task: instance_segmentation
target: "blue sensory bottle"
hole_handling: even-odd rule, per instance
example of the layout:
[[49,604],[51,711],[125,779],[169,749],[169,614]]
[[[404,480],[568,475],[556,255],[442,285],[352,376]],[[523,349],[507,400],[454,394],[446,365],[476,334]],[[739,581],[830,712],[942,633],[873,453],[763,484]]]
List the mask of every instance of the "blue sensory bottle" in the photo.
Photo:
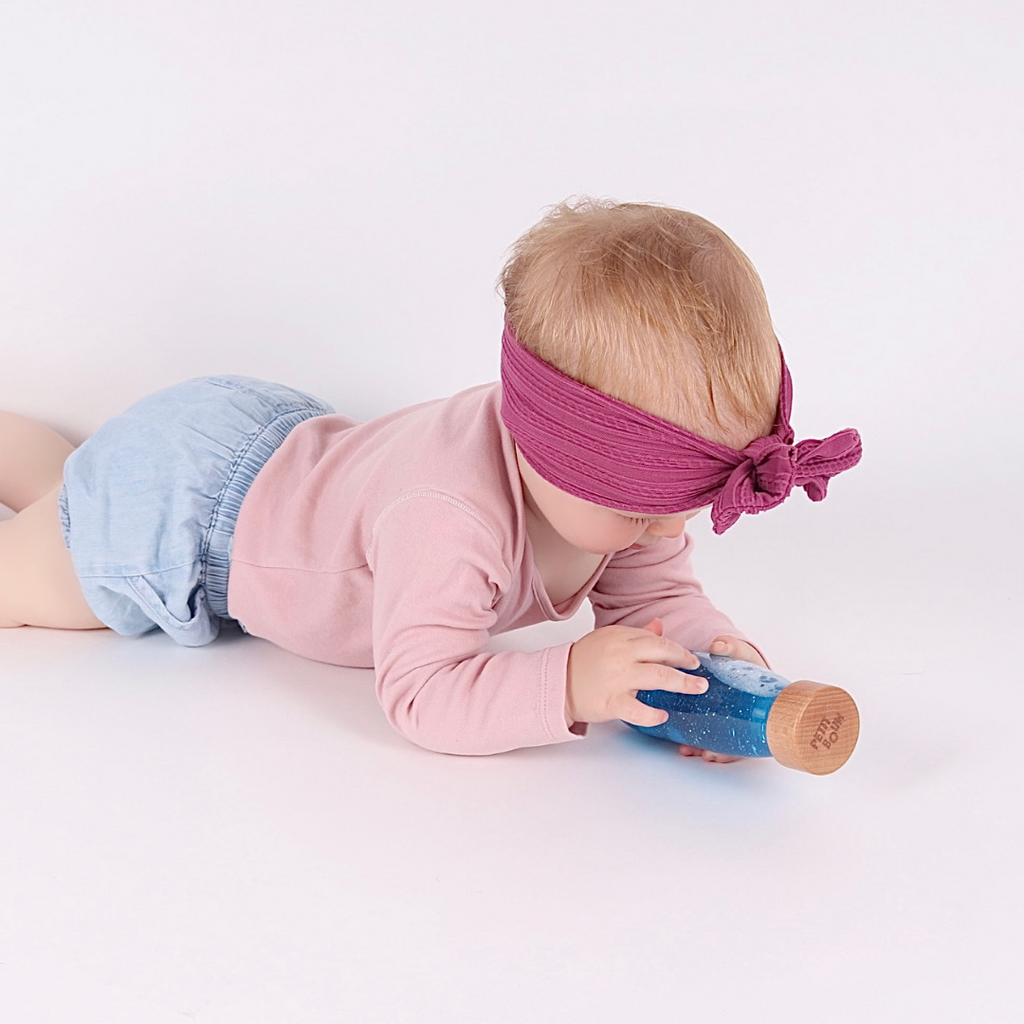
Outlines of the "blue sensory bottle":
[[788,767],[819,775],[831,773],[846,763],[856,744],[859,731],[859,717],[856,705],[848,693],[837,687],[804,680],[792,682],[760,665],[696,651],[701,667],[682,671],[708,679],[708,689],[702,694],[684,694],[662,690],[646,690],[636,693],[641,702],[668,712],[668,720],[657,727],[632,726],[640,732],[676,743],[741,757],[771,757]]

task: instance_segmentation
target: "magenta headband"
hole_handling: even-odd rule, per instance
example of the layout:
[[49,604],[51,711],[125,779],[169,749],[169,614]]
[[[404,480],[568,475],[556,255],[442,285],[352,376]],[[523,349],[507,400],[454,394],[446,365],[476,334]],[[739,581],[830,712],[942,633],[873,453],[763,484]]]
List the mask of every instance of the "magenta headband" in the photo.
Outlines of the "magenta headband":
[[526,460],[545,480],[567,493],[609,508],[654,516],[670,515],[710,505],[714,533],[722,533],[744,513],[756,513],[778,506],[795,487],[802,487],[814,502],[824,499],[829,478],[855,465],[861,458],[861,440],[856,430],[844,429],[823,440],[804,440],[795,445],[789,421],[793,385],[784,358],[776,422],[771,435],[757,439],[741,451],[708,440],[570,378],[523,347],[506,321],[502,342],[501,371],[503,390],[501,417]]

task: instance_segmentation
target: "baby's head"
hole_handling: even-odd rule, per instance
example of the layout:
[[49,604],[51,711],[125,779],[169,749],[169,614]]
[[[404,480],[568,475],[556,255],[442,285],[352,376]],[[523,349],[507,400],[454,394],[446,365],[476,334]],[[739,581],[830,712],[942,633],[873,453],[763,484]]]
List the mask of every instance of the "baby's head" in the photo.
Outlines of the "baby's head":
[[793,385],[782,359],[758,276],[744,255],[725,234],[698,216],[665,207],[585,201],[559,206],[515,244],[502,276],[508,316],[502,340],[502,419],[525,463],[552,488],[602,508],[635,512],[642,517],[673,517],[710,504],[714,532],[723,532],[743,515],[776,507],[798,486],[815,502],[825,497],[829,479],[856,464],[861,454],[860,436],[852,429],[796,443],[789,419]]
[[708,439],[738,449],[773,430],[779,396],[781,364],[779,351],[761,281],[749,260],[726,234],[698,215],[663,206],[585,199],[551,208],[545,218],[516,242],[500,277],[508,318],[518,340],[536,355],[575,380]]

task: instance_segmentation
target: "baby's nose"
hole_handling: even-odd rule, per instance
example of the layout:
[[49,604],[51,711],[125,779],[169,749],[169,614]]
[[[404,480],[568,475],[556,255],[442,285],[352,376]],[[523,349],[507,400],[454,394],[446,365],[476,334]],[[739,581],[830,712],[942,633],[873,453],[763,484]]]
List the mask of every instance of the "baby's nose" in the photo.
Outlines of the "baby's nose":
[[675,538],[680,536],[685,529],[686,519],[682,517],[670,519],[660,520],[652,523],[648,529],[649,533],[656,536],[668,538]]

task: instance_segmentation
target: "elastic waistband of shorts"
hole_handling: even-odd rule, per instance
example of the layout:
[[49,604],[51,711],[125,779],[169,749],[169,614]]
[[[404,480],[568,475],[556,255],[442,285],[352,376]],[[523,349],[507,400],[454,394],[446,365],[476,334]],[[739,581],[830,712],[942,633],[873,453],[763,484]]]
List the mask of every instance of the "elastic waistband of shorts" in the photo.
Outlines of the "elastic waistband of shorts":
[[294,427],[305,420],[332,412],[329,406],[318,408],[297,408],[282,413],[256,433],[238,455],[216,504],[207,532],[202,558],[203,575],[202,582],[211,611],[222,618],[228,619],[228,585],[232,540],[242,504],[258,473],[281,445]]

